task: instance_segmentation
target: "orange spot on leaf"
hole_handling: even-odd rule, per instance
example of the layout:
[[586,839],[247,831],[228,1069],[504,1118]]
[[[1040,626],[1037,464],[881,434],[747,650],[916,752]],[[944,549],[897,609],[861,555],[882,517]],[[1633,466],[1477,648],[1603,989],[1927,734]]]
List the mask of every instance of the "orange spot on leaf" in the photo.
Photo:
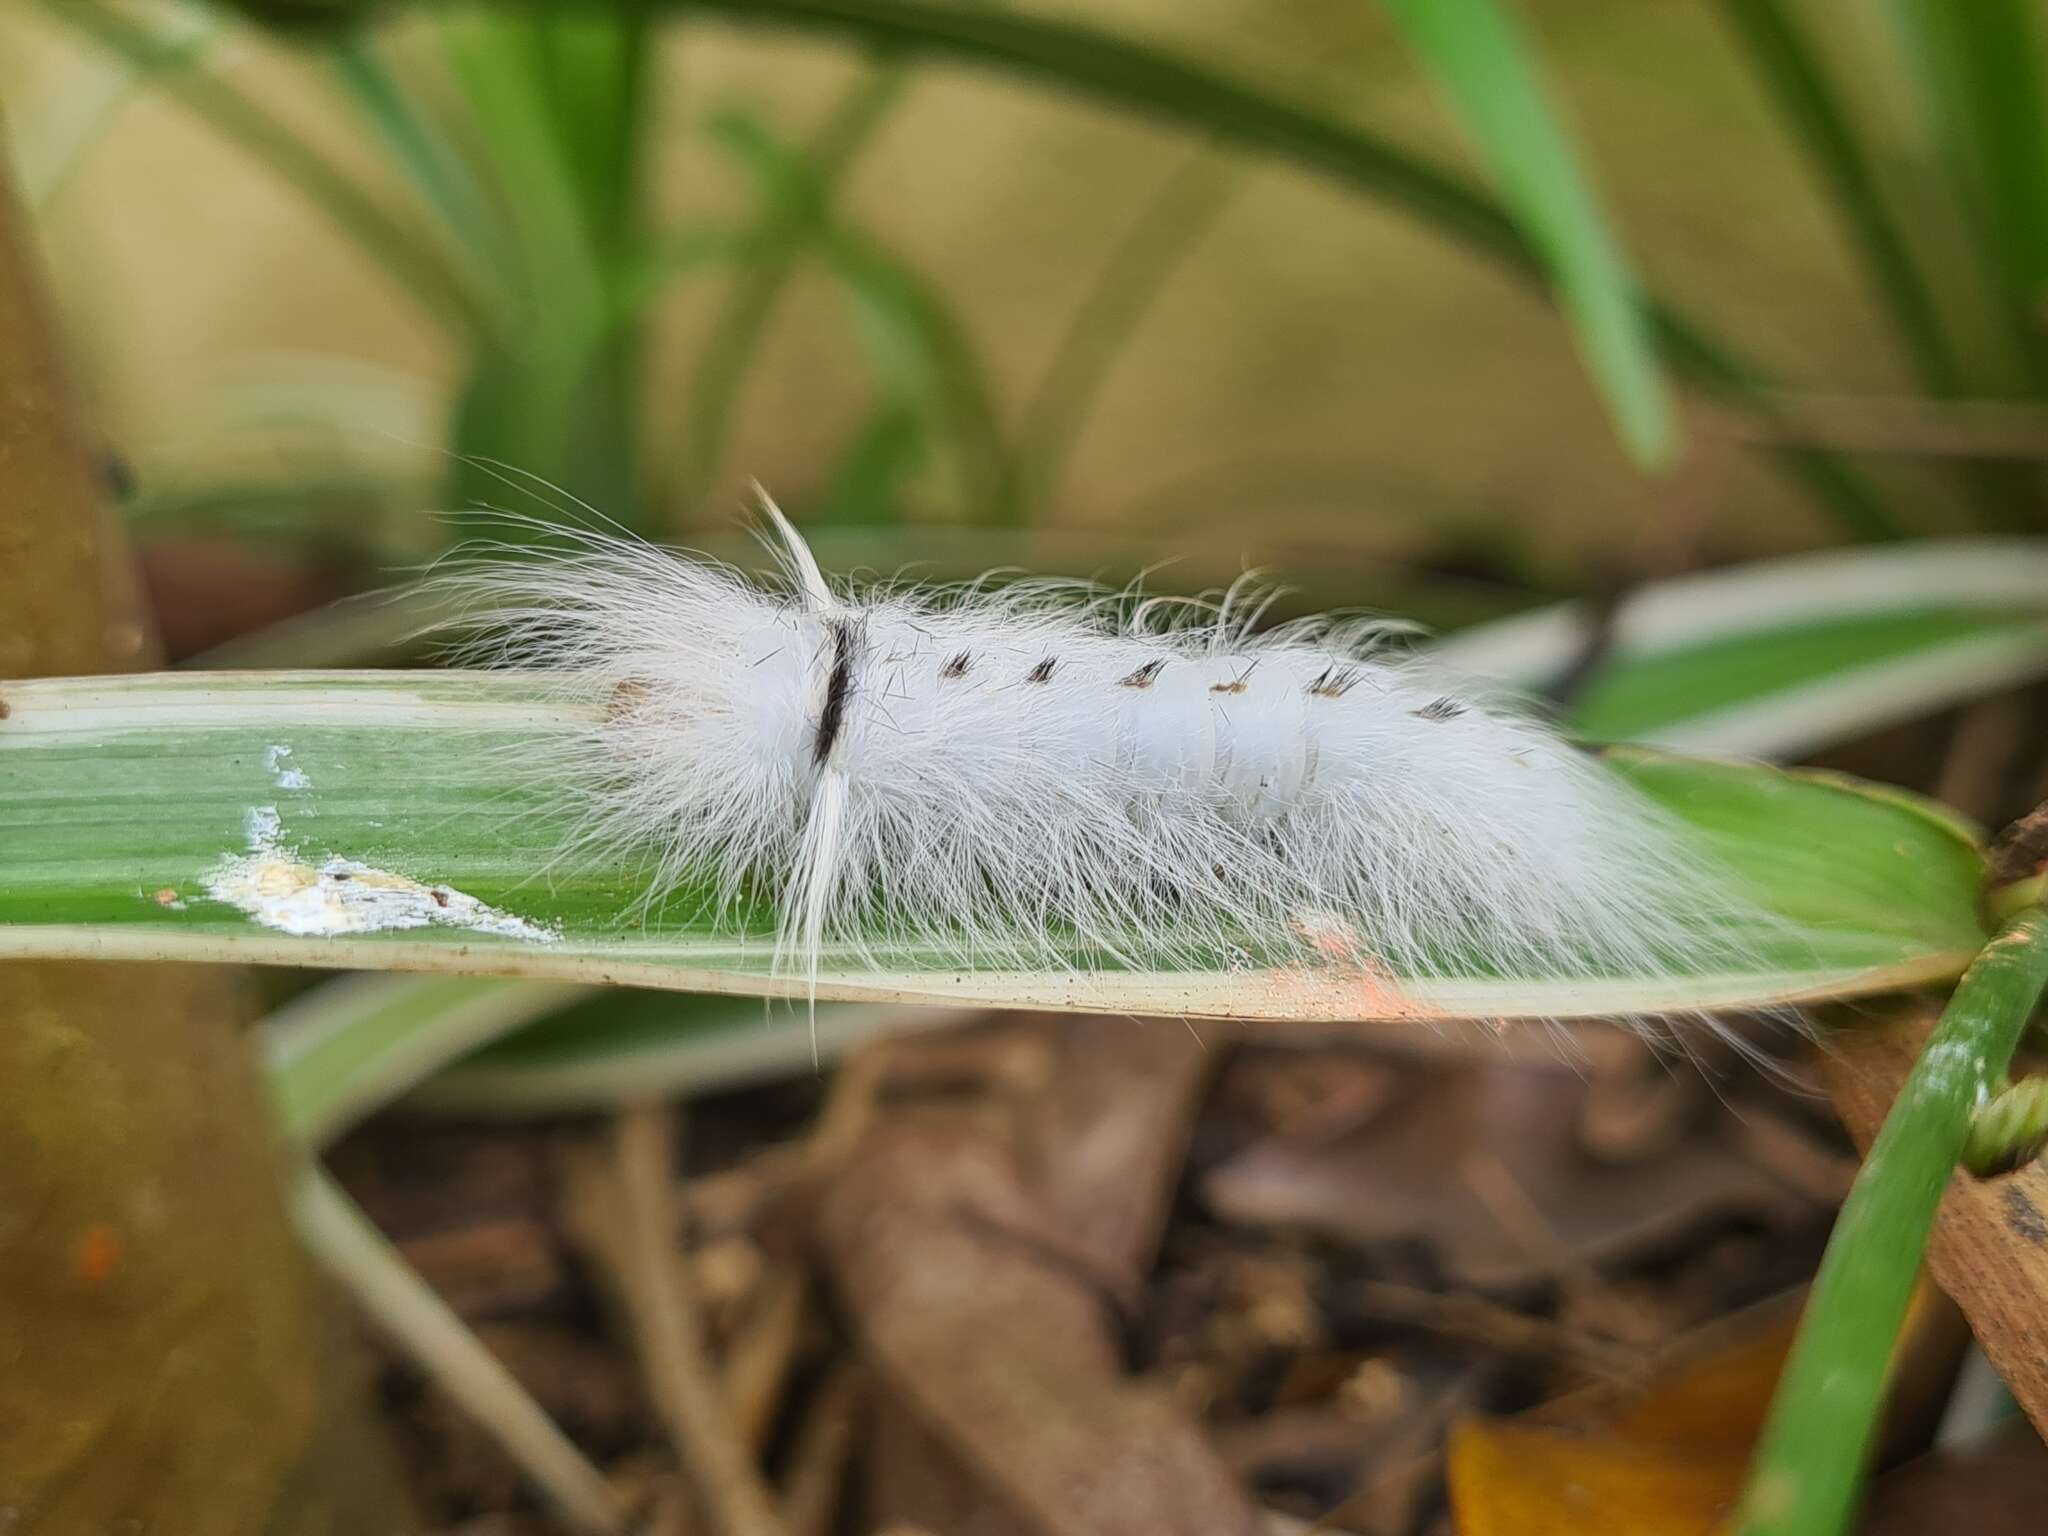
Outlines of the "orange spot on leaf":
[[117,1271],[125,1252],[125,1239],[110,1225],[104,1222],[91,1224],[79,1236],[72,1246],[71,1265],[73,1276],[82,1285],[95,1290],[105,1286]]

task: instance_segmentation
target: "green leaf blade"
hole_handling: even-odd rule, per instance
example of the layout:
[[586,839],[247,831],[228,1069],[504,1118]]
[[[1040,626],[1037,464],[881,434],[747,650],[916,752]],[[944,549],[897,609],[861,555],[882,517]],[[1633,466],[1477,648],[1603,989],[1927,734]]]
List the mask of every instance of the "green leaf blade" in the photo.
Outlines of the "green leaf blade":
[[2041,332],[2040,307],[2048,292],[2048,85],[2043,84],[2041,38],[2029,0],[1892,0],[1888,9],[1908,62],[1918,75],[1937,147],[1962,192],[1990,282],[2003,303],[2034,387],[2048,387],[2048,339]]
[[[1792,757],[2048,674],[2048,542],[2022,539],[1983,539],[1825,552],[1679,578],[1632,593],[1606,620],[1606,653],[1571,700],[1569,724],[1588,740],[1646,742],[1677,750]],[[1594,616],[1573,604],[1469,628],[1437,644],[1433,654],[1446,665],[1542,690],[1570,670],[1596,632]]]
[[[632,853],[572,863],[561,858],[574,807],[515,763],[539,741],[592,727],[604,704],[552,705],[532,678],[454,673],[177,674],[0,684],[0,954],[212,960],[495,975],[765,996],[802,995],[806,980],[775,972],[772,910],[763,902],[736,921],[715,919],[709,892],[688,887],[640,917],[647,867]],[[1966,833],[1909,802],[1756,767],[1618,755],[1614,768],[1700,833],[1779,916],[1742,974],[1599,976],[1563,981],[1472,973],[1368,985],[1348,972],[1239,969],[1169,973],[1120,971],[1108,957],[1076,953],[1072,969],[962,972],[949,957],[896,947],[880,965],[828,950],[817,985],[821,999],[935,1002],[1237,1018],[1566,1017],[1752,1006],[1883,989],[1955,975],[1982,938],[1975,905],[1980,856]],[[349,899],[388,892],[421,926],[353,926],[336,893],[333,870],[349,876]],[[214,894],[226,869],[242,869],[265,925]],[[298,922],[285,898],[314,903],[312,925]],[[273,854],[246,868],[269,822]]]
[[1495,0],[1381,0],[1411,50],[1447,94],[1494,174],[1504,201],[1543,258],[1577,338],[1580,350],[1632,457],[1644,468],[1665,468],[1676,453],[1678,435],[1652,332],[1632,274],[1540,75],[1532,46]]
[[1874,288],[1890,312],[1894,326],[1924,385],[1934,394],[1948,396],[1958,392],[1958,369],[1935,299],[1880,188],[1875,169],[1812,42],[1781,0],[1721,0],[1721,9],[1754,68],[1813,165],[1817,179],[1834,202]]

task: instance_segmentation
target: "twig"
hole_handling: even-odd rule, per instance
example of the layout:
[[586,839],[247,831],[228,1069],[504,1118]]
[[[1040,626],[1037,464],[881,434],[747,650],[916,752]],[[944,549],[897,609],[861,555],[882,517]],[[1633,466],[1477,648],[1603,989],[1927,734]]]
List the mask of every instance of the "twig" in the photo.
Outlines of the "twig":
[[626,1529],[626,1512],[615,1491],[462,1320],[412,1271],[367,1217],[324,1171],[314,1167],[297,1182],[292,1200],[294,1220],[310,1251],[371,1317],[448,1396],[470,1414],[579,1531],[615,1533]]
[[861,1394],[858,1372],[852,1367],[843,1365],[833,1371],[815,1393],[790,1458],[790,1470],[783,1492],[783,1503],[790,1536],[829,1536],[838,1513],[845,1468]]
[[1395,1284],[1367,1281],[1355,1286],[1348,1295],[1365,1317],[1417,1328],[1451,1339],[1470,1343],[1511,1355],[1559,1360],[1604,1383],[1627,1386],[1641,1380],[1641,1363],[1637,1352],[1599,1340],[1553,1320],[1523,1314],[1476,1296],[1443,1294]]
[[1735,1133],[1747,1154],[1795,1193],[1823,1207],[1838,1206],[1852,1186],[1858,1166],[1857,1159],[1822,1146],[1794,1122],[1774,1110],[1754,1103],[1743,1105],[1735,1123]]
[[843,1061],[836,1072],[828,1099],[806,1141],[800,1171],[802,1179],[815,1180],[829,1175],[845,1162],[874,1119],[877,1103],[895,1053],[886,1039],[867,1046]]
[[2034,702],[2025,695],[2006,694],[1978,701],[1964,711],[1950,738],[1933,794],[1935,799],[1982,820],[1998,815],[2000,792],[2034,722]]
[[1555,1275],[1560,1285],[1584,1305],[1592,1305],[1609,1295],[1609,1288],[1595,1267],[1561,1238],[1503,1160],[1489,1153],[1472,1153],[1459,1161],[1459,1177],[1504,1231],[1529,1256]]
[[756,1302],[730,1340],[723,1369],[723,1391],[737,1435],[756,1455],[765,1448],[805,1317],[808,1279],[800,1267],[792,1265],[774,1269],[762,1284]]
[[716,1372],[705,1351],[690,1267],[677,1262],[669,1107],[642,1104],[623,1111],[616,1124],[612,1152],[621,1216],[616,1259],[652,1394],[678,1459],[698,1484],[716,1530],[727,1536],[782,1536],[784,1528],[767,1489],[719,1391]]

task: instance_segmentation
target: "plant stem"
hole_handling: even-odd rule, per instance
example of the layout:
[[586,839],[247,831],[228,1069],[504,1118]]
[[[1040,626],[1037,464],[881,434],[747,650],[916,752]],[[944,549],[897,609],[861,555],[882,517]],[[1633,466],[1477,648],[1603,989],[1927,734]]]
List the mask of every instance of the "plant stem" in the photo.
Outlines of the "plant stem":
[[705,1347],[703,1325],[688,1257],[680,1252],[674,1213],[672,1111],[659,1103],[642,1103],[627,1108],[616,1121],[612,1164],[618,1192],[617,1268],[648,1377],[648,1386],[678,1459],[699,1492],[719,1536],[783,1536],[784,1527],[748,1445],[742,1439]]
[[1019,421],[1018,453],[1026,485],[1026,521],[1055,508],[1067,464],[1110,371],[1182,259],[1191,252],[1229,202],[1238,184],[1234,169],[1203,144],[1176,169],[1118,243],[1073,314]]
[[758,233],[762,254],[741,273],[694,370],[681,499],[685,510],[696,511],[707,497],[723,463],[732,420],[743,383],[807,243],[832,215],[832,203],[842,182],[902,92],[907,75],[901,64],[884,55],[854,82],[831,111],[809,152],[817,195],[804,206],[771,203],[764,208]]
[[1963,978],[1873,1143],[1835,1228],[1813,1287],[1804,1321],[1779,1385],[1733,1528],[1739,1536],[1831,1536],[1848,1528],[1878,1417],[1892,1341],[1898,1334],[1938,1206],[1965,1145],[1974,1116],[2003,1075],[2048,980],[2048,911],[2037,906],[2015,917],[1979,955]]
[[595,1466],[574,1446],[509,1371],[420,1277],[324,1169],[309,1167],[294,1186],[293,1213],[303,1240],[319,1262],[431,1380],[476,1421],[539,1488],[572,1530],[616,1534],[627,1529],[627,1511]]

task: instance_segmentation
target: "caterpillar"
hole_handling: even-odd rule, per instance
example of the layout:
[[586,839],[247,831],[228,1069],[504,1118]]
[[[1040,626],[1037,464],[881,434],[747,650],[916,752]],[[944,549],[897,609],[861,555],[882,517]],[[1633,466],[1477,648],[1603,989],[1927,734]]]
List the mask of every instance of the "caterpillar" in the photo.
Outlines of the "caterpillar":
[[1354,965],[1388,977],[1670,975],[1731,958],[1745,902],[1674,820],[1522,707],[1437,678],[1383,619],[1326,616],[1261,627],[1268,600],[1241,583],[1217,599],[1150,598],[1050,580],[940,588],[827,580],[799,532],[763,497],[775,568],[759,577],[612,534],[588,533],[558,559],[472,561],[442,578],[466,614],[465,661],[546,672],[567,695],[605,701],[599,721],[533,766],[577,805],[576,846],[645,852],[648,904],[687,884],[737,912],[753,890],[777,894],[776,965],[815,978],[824,952],[869,959],[913,953],[945,967],[1102,965],[1171,970],[1238,964]]

